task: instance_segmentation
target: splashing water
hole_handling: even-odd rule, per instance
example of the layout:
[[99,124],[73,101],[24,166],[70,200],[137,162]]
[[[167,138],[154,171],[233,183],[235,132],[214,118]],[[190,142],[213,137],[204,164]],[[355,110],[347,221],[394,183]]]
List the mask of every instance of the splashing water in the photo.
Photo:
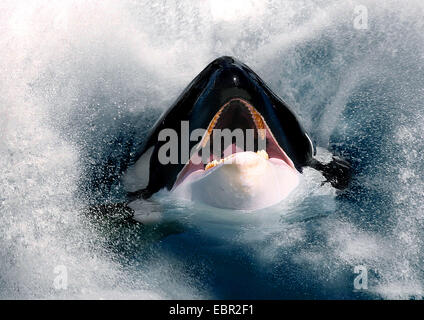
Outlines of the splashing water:
[[[148,1],[54,2],[36,1],[30,2],[3,1],[0,5],[0,77],[0,298],[422,298],[424,288],[423,252],[424,100],[424,26],[422,1],[361,1],[368,11],[368,29],[356,29],[354,25],[356,1],[235,1],[172,1],[161,4]],[[318,156],[329,156],[325,148],[339,153],[353,163],[354,177],[349,191],[338,195],[327,185],[321,186],[321,175],[305,168],[303,183],[287,203],[254,213],[217,210],[174,200],[160,193],[151,202],[143,203],[146,212],[159,214],[165,218],[162,224],[148,226],[125,220],[88,216],[83,209],[90,205],[123,200],[124,194],[118,177],[142,143],[147,131],[163,110],[170,106],[184,87],[209,62],[221,55],[232,55],[249,65],[292,107],[304,126],[319,146]],[[354,267],[364,265],[368,271],[368,290],[354,290]],[[67,267],[67,289],[57,289],[54,284],[57,266]]]

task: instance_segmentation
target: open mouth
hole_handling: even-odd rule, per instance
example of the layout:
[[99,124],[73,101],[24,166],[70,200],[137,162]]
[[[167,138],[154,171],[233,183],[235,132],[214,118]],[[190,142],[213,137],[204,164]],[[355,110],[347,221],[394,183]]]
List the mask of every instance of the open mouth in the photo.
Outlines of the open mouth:
[[[220,166],[240,152],[255,152],[261,157],[278,165],[288,166],[294,170],[296,170],[292,161],[276,140],[272,132],[263,117],[256,108],[246,101],[240,98],[233,98],[222,106],[214,116],[210,122],[207,129],[200,142],[196,147],[195,151],[177,177],[174,187],[180,184],[189,176],[193,173],[201,174]],[[226,138],[223,133],[227,134]]]

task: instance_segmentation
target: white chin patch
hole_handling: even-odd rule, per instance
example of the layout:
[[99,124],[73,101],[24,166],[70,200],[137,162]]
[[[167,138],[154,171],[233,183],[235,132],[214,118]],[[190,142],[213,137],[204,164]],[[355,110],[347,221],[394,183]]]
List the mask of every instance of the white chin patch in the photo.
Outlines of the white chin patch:
[[142,155],[133,166],[129,167],[122,177],[122,181],[124,188],[127,192],[133,192],[142,189],[148,186],[149,178],[150,160],[154,149],[154,145],[146,151]]
[[176,196],[195,201],[202,202],[214,207],[244,210],[254,210],[264,208],[279,203],[289,195],[292,190],[296,188],[299,182],[299,173],[281,160],[272,158],[268,159],[264,154],[251,152],[240,152],[234,154],[205,171],[201,170],[194,172],[172,191]]

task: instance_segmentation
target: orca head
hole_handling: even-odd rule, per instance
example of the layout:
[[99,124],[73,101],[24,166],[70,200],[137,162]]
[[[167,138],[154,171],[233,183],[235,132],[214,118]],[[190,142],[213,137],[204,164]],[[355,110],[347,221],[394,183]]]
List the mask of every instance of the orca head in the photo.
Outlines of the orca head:
[[[314,148],[310,139],[288,106],[270,90],[257,74],[244,64],[231,57],[221,57],[210,63],[188,86],[174,104],[157,122],[140,155],[139,159],[124,177],[130,191],[136,191],[144,187],[142,195],[149,196],[165,187],[186,197],[198,199],[215,206],[238,209],[247,209],[264,207],[280,201],[297,185],[298,174],[313,156]],[[184,162],[163,164],[159,159],[160,149],[168,142],[159,140],[161,130],[172,129],[181,134],[177,137],[180,154],[184,144],[181,127],[183,120],[188,124],[188,133],[192,134],[197,129],[204,129],[204,134],[196,141],[188,141],[188,149],[192,151]],[[244,139],[242,143],[233,139],[225,141],[215,135],[216,130],[241,133]]]

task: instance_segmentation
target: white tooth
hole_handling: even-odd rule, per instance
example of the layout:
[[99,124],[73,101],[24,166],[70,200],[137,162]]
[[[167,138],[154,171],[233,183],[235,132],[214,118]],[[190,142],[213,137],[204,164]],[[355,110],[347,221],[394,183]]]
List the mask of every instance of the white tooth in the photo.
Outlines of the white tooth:
[[205,170],[207,170],[214,167],[220,163],[216,160],[214,160],[210,162],[205,166]]
[[257,150],[257,154],[263,158],[267,160],[269,159],[269,157],[266,151],[264,150],[259,150],[258,152]]

